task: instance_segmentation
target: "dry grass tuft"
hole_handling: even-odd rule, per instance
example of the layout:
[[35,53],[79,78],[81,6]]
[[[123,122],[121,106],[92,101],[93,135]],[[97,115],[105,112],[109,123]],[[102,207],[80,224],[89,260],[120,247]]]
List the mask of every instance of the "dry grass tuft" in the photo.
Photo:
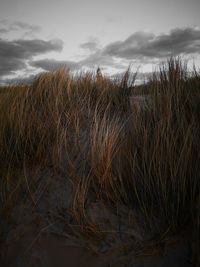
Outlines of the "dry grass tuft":
[[[1,198],[2,206],[6,207],[6,203],[15,197],[22,188],[26,188],[23,178],[16,174],[25,167],[38,165],[42,168],[51,168],[56,172],[69,178],[74,183],[74,192],[73,213],[77,220],[92,227],[86,213],[88,202],[102,200],[117,213],[120,204],[141,218],[143,223],[142,227],[155,234],[158,239],[164,236],[179,233],[188,227],[192,227],[196,232],[199,226],[200,190],[200,174],[199,170],[200,162],[200,126],[199,122],[200,112],[200,75],[196,70],[189,76],[185,65],[178,59],[172,59],[160,68],[159,75],[152,75],[152,79],[141,90],[142,103],[139,107],[134,105],[136,97],[133,92],[138,88],[130,85],[130,74],[128,70],[121,81],[114,82],[108,78],[88,73],[73,77],[64,69],[60,69],[54,72],[41,74],[31,85],[12,86],[0,89],[0,150]],[[145,94],[147,88],[148,96]]]

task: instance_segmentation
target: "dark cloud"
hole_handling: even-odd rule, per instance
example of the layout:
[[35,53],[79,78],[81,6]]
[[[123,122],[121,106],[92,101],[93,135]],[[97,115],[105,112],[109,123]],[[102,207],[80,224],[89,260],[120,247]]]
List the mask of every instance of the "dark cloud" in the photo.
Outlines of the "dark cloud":
[[28,40],[22,40],[22,39],[10,41],[2,39],[0,39],[0,76],[7,75],[11,74],[16,71],[25,68],[27,60],[31,59],[34,56],[46,53],[53,51],[61,51],[63,47],[63,42],[60,40],[54,40],[46,41],[38,39]]
[[183,54],[187,55],[188,54],[199,53],[200,49],[200,29],[190,28],[181,29],[177,28],[170,31],[169,34],[164,34],[156,35],[152,33],[137,32],[128,37],[126,40],[114,42],[106,46],[103,50],[103,54],[115,57],[129,59],[129,60],[134,59],[157,58],[161,58]]
[[[190,28],[181,29],[177,28],[172,30],[167,34],[162,34],[156,35],[152,33],[142,32],[137,32],[131,35],[123,41],[117,41],[109,44],[103,48],[96,51],[91,51],[92,53],[79,63],[85,66],[89,67],[102,66],[107,66],[117,68],[119,69],[125,66],[127,67],[130,62],[137,64],[157,63],[164,58],[180,55],[182,54],[187,55],[196,53],[200,53],[200,29]],[[81,45],[82,48],[86,48],[91,50],[95,48],[96,42],[88,42]]]
[[19,40],[15,41],[14,45],[18,47],[18,51],[20,54],[24,54],[26,58],[28,57],[53,51],[57,51],[58,52],[62,51],[63,47],[63,42],[60,40],[54,40],[46,41],[39,39],[36,39],[32,40]]
[[70,70],[74,70],[79,68],[80,66],[79,62],[69,61],[64,61],[52,59],[41,59],[43,60],[39,60],[30,62],[30,65],[37,68],[41,68],[46,71],[51,71],[56,69],[62,66],[64,66],[70,69]]
[[26,63],[22,60],[17,58],[12,58],[8,57],[7,59],[3,58],[3,60],[0,54],[0,62],[1,60],[0,69],[0,76],[8,75],[12,74],[16,71],[24,69],[26,67]]

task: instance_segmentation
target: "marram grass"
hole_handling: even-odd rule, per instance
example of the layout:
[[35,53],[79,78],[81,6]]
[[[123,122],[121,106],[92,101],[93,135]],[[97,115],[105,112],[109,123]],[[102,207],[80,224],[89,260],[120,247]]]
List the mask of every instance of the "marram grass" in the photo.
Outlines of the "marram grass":
[[[120,81],[114,81],[101,75],[95,75],[88,73],[73,77],[69,72],[62,68],[54,72],[41,74],[31,85],[16,85],[0,88],[0,188],[1,214],[9,214],[21,189],[34,185],[34,180],[26,183],[20,171],[24,169],[37,167],[50,168],[56,173],[66,176],[74,185],[74,189],[72,209],[75,217],[81,223],[92,227],[85,211],[90,198],[101,200],[116,211],[121,204],[127,209],[140,215],[143,220],[143,227],[154,233],[157,239],[170,235],[190,231],[198,243],[200,212],[200,170],[200,74],[195,70],[189,75],[185,66],[180,60],[170,59],[145,85],[138,87],[130,84],[130,74],[128,70]],[[142,100],[138,105],[136,100],[139,93]],[[91,231],[97,231],[95,227]]]

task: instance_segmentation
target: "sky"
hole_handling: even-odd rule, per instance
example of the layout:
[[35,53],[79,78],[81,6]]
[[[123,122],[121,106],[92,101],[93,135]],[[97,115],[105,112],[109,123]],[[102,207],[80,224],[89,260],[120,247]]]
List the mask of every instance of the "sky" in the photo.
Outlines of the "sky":
[[82,70],[93,70],[99,66],[105,74],[111,74],[124,72],[130,64],[133,70],[147,73],[152,71],[155,65],[172,56],[182,56],[200,67],[200,0],[98,0],[28,0],[0,0],[0,82],[4,83],[23,78],[28,79],[43,71],[51,71],[63,65],[75,72]]

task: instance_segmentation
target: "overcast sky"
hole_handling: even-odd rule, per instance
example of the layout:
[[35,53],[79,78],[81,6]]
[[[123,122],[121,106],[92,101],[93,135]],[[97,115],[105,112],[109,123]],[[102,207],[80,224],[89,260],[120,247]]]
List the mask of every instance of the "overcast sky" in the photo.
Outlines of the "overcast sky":
[[41,71],[54,69],[64,64],[72,70],[88,69],[100,66],[104,72],[111,74],[124,71],[130,63],[136,70],[139,66],[141,71],[148,72],[152,70],[152,65],[173,55],[182,55],[193,60],[200,66],[200,0],[98,0],[19,0],[0,0],[0,81],[20,77],[29,77]]

